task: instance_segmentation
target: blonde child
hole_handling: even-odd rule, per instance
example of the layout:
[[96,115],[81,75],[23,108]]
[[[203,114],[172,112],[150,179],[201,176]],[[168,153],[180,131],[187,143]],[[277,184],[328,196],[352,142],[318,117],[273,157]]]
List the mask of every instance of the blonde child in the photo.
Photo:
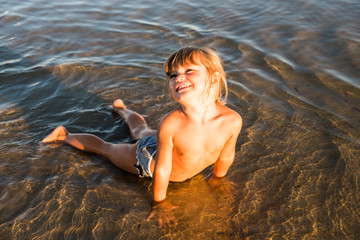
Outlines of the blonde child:
[[175,207],[165,201],[169,181],[179,182],[184,181],[194,176],[210,165],[214,164],[214,170],[209,182],[225,176],[234,159],[236,141],[242,126],[242,120],[239,114],[224,105],[227,94],[227,85],[221,59],[212,49],[208,48],[185,47],[173,53],[166,61],[164,67],[166,74],[170,95],[180,105],[164,117],[160,123],[157,131],[150,129],[142,116],[126,107],[121,99],[113,101],[113,109],[124,118],[128,124],[132,137],[139,140],[134,144],[123,143],[119,144],[108,143],[91,134],[80,134],[70,133],[62,126],[57,127],[49,136],[43,139],[44,143],[56,142],[60,141],[82,150],[98,154],[108,159],[116,166],[131,173],[137,174],[141,177],[153,177],[153,210],[148,219],[156,217],[160,225],[169,225],[174,219],[170,211]]

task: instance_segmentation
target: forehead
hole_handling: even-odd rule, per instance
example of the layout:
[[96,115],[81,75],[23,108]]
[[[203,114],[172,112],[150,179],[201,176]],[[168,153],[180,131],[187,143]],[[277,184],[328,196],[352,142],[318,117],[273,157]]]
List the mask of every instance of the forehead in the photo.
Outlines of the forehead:
[[189,64],[184,66],[180,65],[175,67],[173,67],[172,72],[179,71],[185,71],[190,68],[194,70],[202,70],[206,71],[206,69],[202,64],[190,63]]
[[195,52],[190,52],[192,53],[185,54],[181,54],[173,56],[173,58],[168,62],[167,67],[167,72],[171,72],[180,67],[185,68],[191,65],[203,66],[202,61],[203,56],[200,55],[202,54]]

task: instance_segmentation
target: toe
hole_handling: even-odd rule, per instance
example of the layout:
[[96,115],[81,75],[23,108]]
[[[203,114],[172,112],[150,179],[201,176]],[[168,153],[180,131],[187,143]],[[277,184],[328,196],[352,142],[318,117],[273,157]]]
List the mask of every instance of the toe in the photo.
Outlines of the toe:
[[120,99],[118,99],[113,102],[113,107],[116,108],[125,108],[125,106],[122,100]]

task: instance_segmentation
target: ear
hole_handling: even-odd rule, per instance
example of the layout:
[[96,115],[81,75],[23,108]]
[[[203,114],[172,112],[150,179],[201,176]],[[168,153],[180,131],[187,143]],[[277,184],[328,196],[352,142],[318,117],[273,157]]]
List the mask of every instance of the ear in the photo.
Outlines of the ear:
[[212,84],[217,84],[220,80],[220,76],[219,71],[218,73],[217,71],[213,74],[211,84],[214,85]]

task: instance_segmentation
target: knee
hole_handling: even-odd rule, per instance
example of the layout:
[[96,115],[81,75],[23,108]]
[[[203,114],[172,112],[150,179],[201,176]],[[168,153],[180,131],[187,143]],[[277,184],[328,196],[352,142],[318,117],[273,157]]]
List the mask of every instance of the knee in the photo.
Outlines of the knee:
[[151,136],[155,134],[156,134],[156,130],[154,130],[150,128],[147,126],[143,126],[142,128],[138,129],[138,132],[137,130],[135,134],[134,132],[134,136],[136,139],[140,139],[147,136]]
[[133,130],[133,137],[137,139],[140,139],[148,135],[145,134],[147,133],[149,129],[146,124],[142,125],[141,125],[137,127]]

